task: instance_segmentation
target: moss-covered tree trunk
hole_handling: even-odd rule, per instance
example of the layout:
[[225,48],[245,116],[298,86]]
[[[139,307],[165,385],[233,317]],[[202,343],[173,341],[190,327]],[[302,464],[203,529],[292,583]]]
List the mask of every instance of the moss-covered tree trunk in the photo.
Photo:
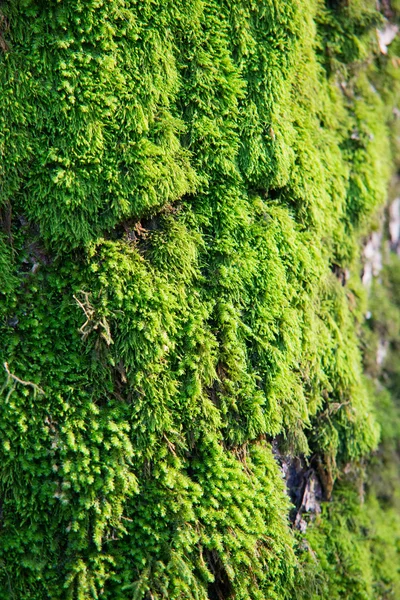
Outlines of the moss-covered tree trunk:
[[[400,419],[396,399],[400,391],[400,366],[396,366],[396,350],[400,345],[400,267],[393,256],[368,300],[361,279],[361,245],[387,201],[389,181],[398,163],[396,105],[400,98],[399,41],[384,46],[384,28],[395,32],[396,6],[369,0],[334,2],[304,0],[3,0],[0,5],[0,252],[0,599],[221,600],[400,599]],[[374,348],[383,340],[391,349],[386,365],[375,369]]]

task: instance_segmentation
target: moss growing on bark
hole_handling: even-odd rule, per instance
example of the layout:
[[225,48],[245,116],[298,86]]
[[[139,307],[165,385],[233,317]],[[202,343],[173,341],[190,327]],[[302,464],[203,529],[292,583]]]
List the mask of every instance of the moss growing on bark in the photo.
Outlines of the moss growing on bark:
[[[88,1],[7,0],[0,5],[0,202],[2,233],[0,239],[0,359],[5,364],[0,415],[0,598],[58,598],[285,599],[308,593],[305,582],[315,578],[326,597],[349,597],[387,581],[367,532],[366,545],[354,546],[354,560],[367,565],[361,577],[334,570],[335,542],[354,513],[356,536],[374,510],[374,495],[361,510],[355,492],[334,492],[334,481],[350,465],[362,463],[378,446],[380,423],[375,397],[363,375],[360,333],[366,309],[366,294],[360,283],[359,241],[384,203],[397,152],[390,135],[399,94],[397,55],[381,56],[375,33],[384,20],[371,0],[332,3],[270,0]],[[325,499],[336,498],[310,528],[306,553],[289,521],[290,503],[272,445],[278,441],[284,452],[317,461]],[[382,552],[394,553],[385,528],[380,530]],[[338,552],[351,559],[351,530]]]

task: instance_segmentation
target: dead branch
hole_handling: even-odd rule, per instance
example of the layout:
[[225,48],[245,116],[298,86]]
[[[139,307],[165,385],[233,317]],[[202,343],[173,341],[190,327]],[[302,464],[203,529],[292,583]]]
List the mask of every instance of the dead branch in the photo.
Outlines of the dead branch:
[[97,330],[100,326],[103,330],[100,334],[101,336],[106,342],[108,346],[113,343],[109,326],[105,318],[105,317],[96,320],[96,310],[91,304],[89,298],[90,294],[89,292],[81,291],[84,297],[83,301],[79,300],[77,296],[73,295],[74,300],[83,311],[86,318],[85,323],[78,329],[84,340],[93,330]]
[[21,379],[12,373],[10,372],[7,361],[6,363],[5,361],[4,366],[4,367],[8,376],[8,378],[25,386],[29,386],[31,387],[37,392],[44,395],[45,394],[44,390],[34,383],[29,381],[25,381]]

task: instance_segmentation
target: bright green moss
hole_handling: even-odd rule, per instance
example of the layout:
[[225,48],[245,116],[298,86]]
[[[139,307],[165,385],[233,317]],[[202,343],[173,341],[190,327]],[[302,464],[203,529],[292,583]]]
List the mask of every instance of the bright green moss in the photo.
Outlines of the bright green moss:
[[[360,332],[367,300],[359,280],[359,243],[384,201],[397,150],[389,135],[393,107],[399,98],[398,76],[391,58],[378,56],[374,28],[383,20],[370,0],[335,8],[316,1],[189,0],[181,3],[126,0],[49,2],[8,0],[1,5],[0,35],[9,49],[0,52],[0,210],[13,209],[9,228],[1,217],[0,260],[0,358],[10,371],[4,370],[0,416],[0,499],[3,505],[0,538],[0,598],[59,598],[284,599],[302,593],[301,564],[308,562],[288,521],[289,502],[271,444],[276,435],[289,453],[317,457],[330,486],[348,463],[359,463],[377,447],[381,420],[363,373]],[[350,580],[329,560],[347,523],[340,510],[367,522],[376,504],[372,494],[364,511],[351,488],[345,502],[328,505],[308,536],[317,562],[314,575],[331,597],[365,598],[388,578],[371,548],[371,538],[356,547]],[[380,552],[392,556],[395,550],[385,542],[388,530],[377,525]],[[339,548],[348,561],[359,523]]]

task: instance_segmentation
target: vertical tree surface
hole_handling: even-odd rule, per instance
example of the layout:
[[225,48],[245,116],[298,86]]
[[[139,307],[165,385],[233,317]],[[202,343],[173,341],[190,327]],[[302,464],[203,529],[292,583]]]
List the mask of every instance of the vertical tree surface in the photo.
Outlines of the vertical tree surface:
[[[0,600],[90,599],[135,600],[400,599],[400,364],[396,366],[396,349],[400,348],[400,261],[394,252],[368,295],[361,282],[361,241],[375,228],[388,198],[389,181],[400,162],[398,147],[400,87],[400,44],[385,42],[396,27],[396,3],[370,0],[3,0],[0,5],[0,424]],[[374,360],[379,343],[390,348],[385,363]]]

